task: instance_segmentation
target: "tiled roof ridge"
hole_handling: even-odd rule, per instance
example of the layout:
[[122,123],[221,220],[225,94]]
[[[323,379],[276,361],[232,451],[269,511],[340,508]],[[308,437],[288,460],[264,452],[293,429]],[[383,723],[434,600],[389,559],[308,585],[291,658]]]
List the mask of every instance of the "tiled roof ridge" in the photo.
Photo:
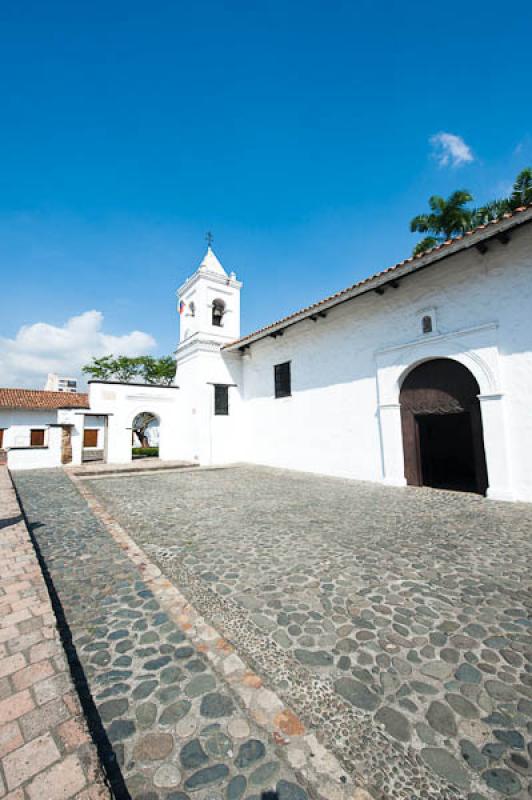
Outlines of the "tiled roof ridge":
[[50,410],[62,408],[78,407],[85,408],[89,408],[89,398],[87,393],[62,392],[22,388],[0,387],[0,408],[50,409]]
[[416,255],[412,255],[395,264],[369,276],[310,305],[302,308],[272,323],[224,345],[221,349],[227,349],[242,344],[249,340],[278,326],[291,321],[303,314],[316,310],[321,306],[334,300],[382,276],[392,272],[407,264],[417,261],[452,245],[492,226],[500,223],[532,208],[532,203],[527,205],[518,207],[511,212],[507,212],[500,217],[478,226],[463,234],[449,239]]

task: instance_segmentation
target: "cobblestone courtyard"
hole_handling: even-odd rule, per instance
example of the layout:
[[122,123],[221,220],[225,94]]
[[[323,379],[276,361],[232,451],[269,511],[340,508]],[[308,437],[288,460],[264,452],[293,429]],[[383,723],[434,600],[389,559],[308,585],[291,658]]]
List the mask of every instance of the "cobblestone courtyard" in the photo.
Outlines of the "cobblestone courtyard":
[[[187,628],[170,620],[145,582],[144,565],[135,567],[63,472],[18,473],[14,480],[55,584],[95,701],[131,795],[140,800],[260,800],[272,788],[280,800],[333,799],[315,773],[333,773],[327,753],[338,759],[338,797],[454,800],[529,796],[532,720],[530,589],[532,507],[489,502],[475,496],[414,489],[404,490],[254,467],[96,478],[79,482],[81,490],[93,495],[196,609],[235,650],[226,662],[212,665]],[[264,682],[264,707],[288,708],[281,729],[287,736],[269,735],[249,713],[245,691],[236,696],[222,675],[237,654],[247,666],[249,686]],[[369,789],[341,794],[342,785]],[[285,745],[301,740],[300,751]],[[314,773],[304,765],[314,760]]]
[[[460,797],[505,796],[526,797],[529,771],[532,706],[530,595],[532,510],[529,506],[488,502],[476,496],[414,489],[403,490],[253,467],[90,481],[90,487],[147,553],[274,689],[348,766],[393,796],[425,796],[414,765],[421,764],[457,788]],[[331,714],[332,694],[342,701]]]

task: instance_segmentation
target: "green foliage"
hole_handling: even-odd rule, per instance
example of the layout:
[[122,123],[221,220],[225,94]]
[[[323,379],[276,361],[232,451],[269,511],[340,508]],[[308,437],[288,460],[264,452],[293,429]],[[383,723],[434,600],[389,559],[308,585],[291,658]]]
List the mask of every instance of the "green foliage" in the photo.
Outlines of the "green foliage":
[[495,200],[488,203],[484,206],[474,210],[472,213],[472,228],[488,223],[503,216],[506,213],[512,210],[510,205],[508,199],[502,199],[500,200]]
[[433,236],[428,236],[418,242],[413,251],[413,255],[417,255],[425,252],[431,249],[436,246],[439,242],[437,238]]
[[133,447],[132,450],[132,455],[137,458],[150,457],[158,457],[159,453],[159,447]]
[[434,194],[429,200],[430,212],[418,215],[410,221],[410,231],[430,234],[415,245],[412,255],[419,255],[454,236],[460,235],[480,225],[486,224],[518,208],[532,203],[532,168],[525,168],[517,175],[510,197],[493,200],[474,210],[466,206],[474,199],[471,193],[463,189],[454,192],[446,199]]
[[107,355],[99,358],[93,358],[91,363],[82,367],[82,372],[89,375],[94,380],[112,380],[127,383],[135,379],[150,384],[171,385],[175,376],[176,367],[175,360],[172,356],[163,356],[158,358],[150,356],[131,357]]
[[522,170],[518,175],[514,184],[511,196],[510,196],[509,200],[512,210],[532,203],[532,168],[529,167]]
[[171,385],[175,377],[176,367],[175,359],[171,356],[164,356],[159,358],[155,358],[150,356],[145,356],[138,359],[140,363],[141,372],[142,376],[146,383],[150,384]]
[[445,241],[454,235],[461,234],[470,227],[471,217],[471,211],[464,207],[474,198],[467,190],[457,190],[449,196],[447,200],[440,196],[434,195],[429,198],[430,213],[418,215],[411,220],[410,230],[414,232],[431,233],[440,241]]
[[83,373],[88,374],[94,379],[101,380],[108,380],[114,373],[114,358],[112,355],[108,355],[98,358],[93,358],[90,364],[83,366],[82,371]]

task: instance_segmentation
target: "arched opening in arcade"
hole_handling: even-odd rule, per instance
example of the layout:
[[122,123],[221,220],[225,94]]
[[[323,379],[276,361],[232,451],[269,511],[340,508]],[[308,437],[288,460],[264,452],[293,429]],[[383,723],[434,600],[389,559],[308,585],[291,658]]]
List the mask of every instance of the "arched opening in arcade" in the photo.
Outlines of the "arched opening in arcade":
[[477,381],[471,372],[459,362],[446,358],[436,358],[420,363],[408,373],[402,384],[400,399],[405,474],[408,485],[423,486],[461,491],[475,492],[484,495],[487,488],[487,473],[480,405],[478,398],[480,391]]
[[160,429],[160,420],[157,415],[149,411],[144,411],[137,414],[134,418],[132,424],[132,459],[137,459],[155,457],[159,457]]

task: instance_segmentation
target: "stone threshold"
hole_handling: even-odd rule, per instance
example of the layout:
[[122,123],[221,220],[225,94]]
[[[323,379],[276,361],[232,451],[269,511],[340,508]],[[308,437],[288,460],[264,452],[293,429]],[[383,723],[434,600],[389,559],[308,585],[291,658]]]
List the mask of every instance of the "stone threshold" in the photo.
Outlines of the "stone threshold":
[[150,474],[154,472],[198,469],[200,465],[191,463],[175,464],[161,464],[151,467],[146,464],[138,467],[133,466],[107,465],[103,465],[99,468],[90,467],[86,469],[82,467],[72,468],[66,468],[65,471],[69,476],[74,475],[80,478],[90,478],[105,477],[112,475],[126,474],[131,475],[133,472],[135,475]]

